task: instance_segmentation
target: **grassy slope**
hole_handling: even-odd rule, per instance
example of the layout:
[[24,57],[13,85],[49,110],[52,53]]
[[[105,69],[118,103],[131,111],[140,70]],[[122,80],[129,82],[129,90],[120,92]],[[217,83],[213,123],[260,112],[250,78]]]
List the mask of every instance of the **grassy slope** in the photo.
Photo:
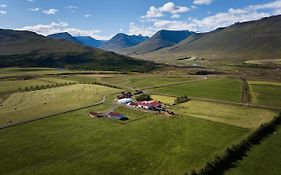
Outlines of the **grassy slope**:
[[[33,92],[17,93],[12,95],[5,101],[1,107],[0,116],[0,126],[7,125],[10,120],[15,123],[37,118],[46,116],[85,106],[90,105],[102,100],[102,96],[116,92],[117,90],[110,88],[100,86],[92,85],[74,85],[72,86],[63,87],[57,88],[47,89]],[[13,109],[16,107],[18,109]]]
[[263,123],[269,122],[272,118],[278,114],[273,111],[265,109],[261,109],[257,108],[238,106],[225,104],[209,102],[193,100],[176,106],[172,109],[178,114],[187,115],[191,115],[191,116],[222,123],[228,124],[245,128],[255,128],[259,126]]
[[281,163],[280,159],[281,155],[281,127],[279,127],[278,132],[274,134],[263,140],[260,145],[257,145],[253,147],[253,148],[248,154],[238,165],[227,172],[224,174],[229,175],[266,175],[264,174],[271,175],[275,175],[280,174],[281,170]]
[[209,79],[209,80],[194,82],[189,83],[181,85],[179,85],[168,87],[159,88],[151,90],[151,92],[180,96],[186,95],[192,97],[208,98],[212,99],[223,100],[227,101],[240,102],[241,100],[241,88],[242,84],[240,80],[236,79]]
[[256,104],[262,105],[273,106],[281,107],[281,87],[278,83],[274,83],[268,82],[268,84],[265,83],[267,82],[260,83],[262,82],[250,82],[250,90],[252,97],[252,102]]
[[[0,162],[0,173],[8,175],[29,174],[77,174],[155,174],[182,174],[194,168],[201,167],[205,162],[216,154],[221,153],[229,145],[241,139],[249,130],[231,126],[188,117],[181,117],[172,119],[164,118],[150,114],[150,116],[126,125],[121,125],[108,119],[93,119],[89,118],[87,113],[90,109],[63,115],[59,117],[47,119],[7,129],[0,130],[0,153],[1,157]],[[135,118],[139,116],[139,112],[131,111],[124,109],[128,117]],[[101,105],[97,108],[92,108],[92,111],[100,110]]]

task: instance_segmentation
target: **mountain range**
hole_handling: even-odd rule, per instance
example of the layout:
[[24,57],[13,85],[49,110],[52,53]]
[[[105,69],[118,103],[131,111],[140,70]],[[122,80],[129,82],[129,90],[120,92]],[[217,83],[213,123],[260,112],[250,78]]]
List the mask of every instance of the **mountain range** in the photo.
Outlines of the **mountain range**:
[[[144,58],[153,60],[157,59],[157,60],[174,58],[175,61],[180,58],[187,57],[202,57],[206,59],[230,61],[241,61],[257,59],[280,59],[281,51],[281,15],[260,19],[260,20],[238,23],[236,23],[228,27],[223,28],[219,28],[213,31],[205,33],[193,33],[185,39],[177,44],[159,49],[152,50],[151,48],[157,44],[151,44],[150,47],[140,47],[146,44],[149,40],[135,47],[126,49],[124,53],[133,57]],[[150,38],[153,39],[154,35]]]
[[121,33],[120,33],[116,35],[108,41],[106,42],[102,45],[99,47],[105,50],[118,52],[119,50],[130,47],[137,45],[147,40],[150,37],[139,35],[128,35]]
[[82,69],[109,70],[134,71],[147,71],[155,68],[156,64],[147,61],[139,60],[125,56],[119,55],[112,52],[108,52],[97,48],[88,47],[75,41],[69,37],[69,35],[65,33],[59,36],[67,36],[68,40],[61,38],[54,39],[49,37],[42,36],[30,31],[22,31],[8,30],[0,29],[0,67],[11,67],[15,66],[26,67],[58,67]]

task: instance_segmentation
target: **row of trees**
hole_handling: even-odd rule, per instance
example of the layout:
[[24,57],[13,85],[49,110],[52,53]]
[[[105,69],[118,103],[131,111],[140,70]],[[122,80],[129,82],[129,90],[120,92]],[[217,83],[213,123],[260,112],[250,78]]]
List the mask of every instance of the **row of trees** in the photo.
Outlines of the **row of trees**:
[[41,85],[31,86],[23,88],[21,88],[17,89],[21,92],[28,92],[33,91],[46,89],[60,87],[64,86],[73,85],[77,83],[75,82],[67,82],[65,83],[57,83],[53,84]]
[[85,83],[88,84],[92,84],[104,86],[112,88],[120,89],[124,89],[123,88],[113,85],[99,82],[92,82],[90,83]]
[[245,139],[240,143],[229,147],[226,150],[223,155],[219,156],[218,156],[214,159],[208,162],[207,163],[204,167],[197,171],[193,170],[188,174],[193,175],[214,175],[223,174],[224,171],[234,166],[237,161],[241,160],[245,156],[246,152],[250,150],[253,145],[259,144],[262,139],[271,134],[275,132],[277,128],[281,123],[281,112],[278,117],[275,118],[270,122],[266,124],[263,124]]

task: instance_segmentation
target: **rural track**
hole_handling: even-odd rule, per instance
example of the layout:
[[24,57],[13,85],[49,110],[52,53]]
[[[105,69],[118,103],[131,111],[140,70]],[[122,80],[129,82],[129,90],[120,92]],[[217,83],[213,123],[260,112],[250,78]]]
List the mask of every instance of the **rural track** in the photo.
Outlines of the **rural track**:
[[[254,104],[246,103],[233,102],[220,100],[211,99],[195,97],[188,97],[192,100],[195,100],[202,101],[218,103],[225,104],[240,106],[248,107],[252,107],[264,109],[276,110],[281,111],[281,107],[269,106],[258,105]],[[174,98],[178,97],[178,96],[166,94],[158,93],[153,93],[152,94],[165,96],[172,97],[176,97]]]
[[85,106],[78,108],[66,111],[53,114],[52,115],[44,116],[34,119],[28,120],[21,122],[16,123],[11,125],[1,126],[0,125],[0,129],[3,129],[12,127],[24,124],[30,123],[36,121],[42,120],[44,119],[53,117],[64,114],[77,111],[80,110],[85,109],[96,106],[100,105],[104,103],[106,99],[106,95],[105,97],[104,95],[101,101],[91,105]]

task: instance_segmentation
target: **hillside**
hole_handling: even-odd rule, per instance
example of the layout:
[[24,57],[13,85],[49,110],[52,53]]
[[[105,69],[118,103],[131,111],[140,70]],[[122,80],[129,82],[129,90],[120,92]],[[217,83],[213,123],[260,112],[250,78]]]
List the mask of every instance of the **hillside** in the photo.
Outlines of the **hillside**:
[[84,46],[84,45],[64,40],[53,39],[39,35],[33,32],[25,31],[6,30],[0,29],[0,67],[10,67],[14,66],[25,67],[35,66],[46,67],[62,67],[82,69],[109,70],[138,71],[146,71],[155,68],[155,64],[146,61],[138,60],[129,57],[118,55],[114,53]]
[[77,43],[80,43],[77,39],[68,33],[66,32],[62,32],[64,33],[58,33],[46,36],[53,39],[60,39],[70,41]]
[[75,36],[75,39],[79,41],[81,43],[85,45],[90,47],[94,47],[98,48],[107,41],[101,40],[97,40],[91,37],[87,36]]
[[140,35],[136,36],[137,35],[128,35],[121,33],[120,33],[116,35],[111,39],[102,45],[101,45],[100,49],[101,48],[105,50],[118,52],[116,51],[118,51],[124,48],[126,48],[131,47],[143,42],[148,39],[148,37]]
[[130,55],[136,55],[150,52],[154,51],[167,47],[172,46],[180,42],[185,39],[189,36],[193,34],[194,34],[194,32],[186,31],[176,31],[162,30],[160,31],[159,31],[149,39],[146,41],[134,47],[129,47],[131,48],[124,49],[121,51],[119,52],[124,53]]
[[260,20],[253,21],[240,23],[237,23],[225,28],[221,28],[211,32],[197,35],[193,35],[176,45],[172,47],[162,49],[156,52],[152,52],[144,57],[159,57],[173,57],[175,58],[193,56],[199,57],[203,57],[206,59],[214,59],[234,61],[242,61],[260,59],[280,59],[281,51],[281,16],[272,16],[274,17],[264,18]]

